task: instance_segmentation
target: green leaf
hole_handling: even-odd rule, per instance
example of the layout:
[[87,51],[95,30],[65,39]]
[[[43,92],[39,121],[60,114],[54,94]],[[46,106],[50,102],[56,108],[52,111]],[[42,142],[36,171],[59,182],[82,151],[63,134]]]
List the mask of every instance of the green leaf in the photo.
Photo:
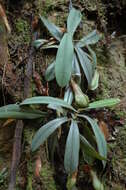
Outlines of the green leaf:
[[82,16],[80,11],[75,9],[76,8],[72,8],[68,16],[67,23],[67,29],[68,33],[70,33],[73,37],[73,35],[81,20]]
[[73,98],[73,93],[71,87],[68,87],[65,92],[64,97],[64,101],[68,103],[70,106],[72,104]]
[[91,64],[90,60],[82,49],[78,47],[75,48],[75,49],[77,53],[78,58],[80,62],[82,68],[88,82],[89,87],[90,86],[92,79],[93,73],[92,62]]
[[93,166],[93,164],[96,159],[96,158],[90,156],[86,154],[84,148],[82,147],[82,143],[81,145],[81,149],[84,160],[88,165]]
[[120,103],[120,99],[116,98],[109,98],[111,99],[106,99],[97,101],[90,103],[89,104],[88,108],[86,109],[92,109],[99,108],[110,107],[114,106]]
[[73,64],[72,65],[73,71],[72,72],[74,76],[74,77],[78,84],[80,84],[81,80],[81,73],[79,63],[77,59],[77,57],[75,53],[74,52]]
[[33,46],[38,49],[40,47],[44,44],[48,42],[48,40],[42,39],[37,39],[39,40],[35,40],[33,43]]
[[76,111],[73,107],[63,100],[61,99],[48,96],[36,96],[38,97],[34,97],[26,99],[19,105],[22,106],[28,105],[39,104],[51,104],[64,107],[70,109],[74,111]]
[[31,108],[27,109],[23,109],[18,106],[20,105],[15,104],[11,104],[6,106],[0,107],[0,119],[10,119],[8,118],[17,119],[35,119],[45,116],[45,113],[40,111],[34,110]]
[[69,3],[69,11],[71,11],[73,7],[72,0],[70,0]]
[[84,46],[97,43],[99,41],[100,37],[96,30],[93,31],[86,36],[81,39],[76,45],[78,47],[84,47]]
[[[96,121],[85,115],[78,115],[79,117],[83,117],[85,119],[89,122],[96,137],[96,140],[99,154],[106,159],[107,159],[107,144],[104,136]],[[106,163],[106,161],[101,161],[103,162],[103,166],[105,167]]]
[[82,146],[84,150],[84,153],[89,156],[100,160],[105,160],[105,158],[100,155],[94,148],[86,139],[84,136],[80,135],[80,139],[82,143]]
[[96,139],[91,129],[89,128],[88,123],[89,122],[85,122],[81,121],[81,125],[83,126],[83,130],[82,133],[83,135],[91,145],[95,147],[96,145]]
[[55,105],[53,104],[49,104],[48,107],[50,109],[57,111],[57,115],[60,116],[61,114],[65,115],[64,112],[65,114],[65,110],[60,106]]
[[55,61],[53,61],[48,67],[46,70],[45,75],[45,77],[46,81],[50,81],[54,79],[55,77]]
[[54,160],[55,150],[58,144],[58,131],[54,131],[50,136],[48,139],[48,149],[50,157],[49,155],[49,157],[51,162],[54,163]]
[[56,57],[55,72],[57,83],[58,83],[60,87],[65,87],[69,82],[71,76],[72,70],[72,63],[74,52],[73,46],[72,39],[71,35],[67,33],[65,33],[60,43],[57,53]]
[[50,45],[46,44],[48,45],[44,45],[43,44],[42,49],[58,49],[59,45]]
[[39,148],[40,145],[43,144],[46,139],[59,127],[64,123],[69,120],[68,119],[67,117],[61,117],[63,118],[58,118],[51,121],[41,127],[37,132],[34,137],[32,141],[32,143],[31,147],[32,151],[34,151],[38,148]]
[[63,35],[63,34],[60,29],[48,20],[45,18],[41,16],[40,17],[40,18],[43,23],[52,35],[54,37],[59,41],[60,41]]
[[98,178],[96,174],[96,172],[94,172],[91,168],[90,173],[92,180],[92,184],[94,188],[94,190],[105,190],[104,186],[100,180]]
[[88,50],[90,53],[92,57],[93,63],[93,71],[95,71],[97,64],[97,60],[96,53],[89,47],[91,46],[87,46]]
[[91,85],[89,87],[90,90],[96,90],[98,88],[99,82],[99,74],[97,70],[95,70],[94,75],[92,79]]
[[72,120],[72,121],[69,132],[67,139],[65,151],[64,163],[65,169],[67,173],[71,174],[77,170],[79,158],[79,149],[80,145],[79,132],[78,126],[76,121]]

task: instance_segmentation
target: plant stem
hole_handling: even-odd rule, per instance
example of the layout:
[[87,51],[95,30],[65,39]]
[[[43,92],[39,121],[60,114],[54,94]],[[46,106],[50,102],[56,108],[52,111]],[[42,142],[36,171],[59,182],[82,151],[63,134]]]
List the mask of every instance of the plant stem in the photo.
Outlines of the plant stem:
[[11,172],[10,177],[10,181],[8,190],[14,190],[14,188],[16,181],[16,174],[17,168],[19,164],[21,153],[21,142],[22,136],[23,126],[23,122],[22,120],[18,120],[16,126],[14,140],[13,150],[12,159],[11,169],[10,174]]

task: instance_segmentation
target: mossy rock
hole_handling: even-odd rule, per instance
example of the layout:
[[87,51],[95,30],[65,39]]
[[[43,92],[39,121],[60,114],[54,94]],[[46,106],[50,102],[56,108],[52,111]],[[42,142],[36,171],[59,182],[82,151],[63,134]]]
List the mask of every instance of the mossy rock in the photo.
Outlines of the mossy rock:
[[22,43],[22,41],[27,44],[29,44],[30,40],[30,27],[29,23],[25,20],[21,18],[18,18],[15,23],[16,30],[17,34],[17,38],[19,42],[21,41]]

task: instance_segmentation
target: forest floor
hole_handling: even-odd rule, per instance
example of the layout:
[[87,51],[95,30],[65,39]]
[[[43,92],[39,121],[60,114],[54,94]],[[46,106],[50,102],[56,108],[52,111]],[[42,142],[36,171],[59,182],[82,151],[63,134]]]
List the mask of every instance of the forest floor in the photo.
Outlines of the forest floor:
[[[76,35],[79,38],[96,28],[103,35],[103,39],[94,47],[98,61],[98,68],[100,75],[100,84],[98,89],[95,93],[89,94],[91,101],[96,100],[113,97],[117,97],[121,99],[121,104],[115,108],[111,109],[104,109],[95,113],[94,113],[102,125],[108,128],[108,163],[106,168],[101,177],[102,181],[108,190],[126,190],[126,107],[126,40],[124,18],[123,12],[125,8],[120,8],[121,13],[120,20],[114,21],[118,15],[118,7],[115,6],[112,10],[104,12],[107,8],[105,6],[106,4],[101,3],[95,4],[95,1],[77,1],[73,1],[73,5],[81,10],[83,15],[82,25],[79,29]],[[69,0],[54,0],[17,1],[9,1],[4,1],[4,5],[7,13],[8,20],[12,30],[8,40],[9,57],[9,63],[6,69],[7,69],[4,89],[4,99],[3,97],[1,88],[0,101],[0,105],[19,102],[23,99],[24,83],[24,73],[29,57],[29,53],[33,40],[32,27],[38,27],[34,29],[38,32],[38,36],[45,38],[49,36],[45,28],[38,20],[39,14],[46,16],[54,23],[61,27],[65,27],[65,22],[68,14]],[[37,154],[42,156],[42,170],[39,180],[35,178],[33,168],[37,155],[29,156],[29,146],[35,130],[36,124],[30,128],[26,127],[23,134],[23,145],[22,156],[18,172],[16,186],[16,190],[42,190],[40,189],[47,190],[66,189],[66,175],[62,166],[63,163],[62,154],[56,159],[53,168],[49,161],[47,147],[41,147]],[[48,64],[52,61],[56,52],[51,50],[45,51],[40,50],[34,53],[33,64],[33,74],[31,91],[31,95],[42,95],[59,96],[60,93],[55,80],[49,84],[44,80],[44,74]],[[5,190],[8,186],[8,182],[9,170],[11,162],[13,137],[14,135],[15,123],[10,123],[5,127],[3,137],[0,137],[0,190]],[[92,186],[80,164],[80,169],[77,181],[78,190],[93,190]],[[110,11],[115,11],[115,18],[111,16]],[[104,18],[106,22],[105,26],[103,22]],[[5,135],[9,132],[9,136]],[[5,169],[3,173],[1,171]]]

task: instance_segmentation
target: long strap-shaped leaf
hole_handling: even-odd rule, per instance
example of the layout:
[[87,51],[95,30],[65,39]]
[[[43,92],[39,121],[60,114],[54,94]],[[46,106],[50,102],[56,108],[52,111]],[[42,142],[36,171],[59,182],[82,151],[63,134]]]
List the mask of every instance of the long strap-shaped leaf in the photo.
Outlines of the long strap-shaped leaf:
[[87,79],[88,83],[89,87],[90,85],[92,80],[93,72],[93,66],[89,59],[85,53],[81,48],[77,47],[75,49],[77,53],[78,58],[80,62],[82,68]]
[[81,20],[82,16],[80,11],[75,9],[76,8],[72,8],[70,11],[67,21],[67,29],[68,33],[70,33],[73,37],[73,35]]
[[59,41],[61,40],[63,34],[60,29],[48,20],[45,18],[41,16],[40,17],[40,18],[46,27],[53,36],[54,37]]
[[64,163],[65,169],[67,173],[71,174],[76,171],[78,166],[79,154],[80,142],[79,131],[78,127],[77,122],[72,120],[72,121],[69,132],[67,139],[65,151]]
[[20,105],[21,106],[36,104],[51,104],[64,107],[70,109],[74,111],[76,111],[73,107],[63,100],[61,99],[48,96],[39,96],[30,98],[24,100]]
[[46,70],[45,75],[45,77],[46,81],[50,81],[54,79],[55,77],[55,61],[53,61],[48,67]]
[[47,44],[44,45],[40,48],[45,49],[58,49],[59,45],[47,45],[49,44],[45,45]]
[[63,118],[58,118],[51,121],[41,127],[37,132],[34,137],[32,141],[32,143],[31,147],[32,151],[34,151],[42,144],[43,144],[46,139],[59,127],[64,123],[68,121],[68,118],[66,117],[61,117]]
[[[87,120],[90,124],[94,133],[96,137],[96,139],[98,150],[100,155],[106,159],[107,159],[107,144],[104,136],[96,121],[85,115],[78,115],[78,116],[83,118]],[[105,167],[106,163],[106,161],[101,161],[103,162],[103,166]]]
[[80,135],[80,139],[82,143],[83,149],[84,147],[84,152],[89,156],[96,158],[100,160],[105,160],[105,158],[100,155],[94,148],[86,139],[84,136]]
[[90,103],[89,104],[89,105],[87,109],[94,109],[98,108],[111,107],[116,105],[120,103],[120,99],[118,98],[109,98],[111,99],[106,99],[97,101]]
[[64,101],[68,103],[70,105],[71,105],[74,97],[73,94],[71,87],[68,87],[65,92],[64,97]]
[[76,45],[76,46],[80,47],[84,47],[84,46],[97,43],[99,41],[100,37],[95,29],[94,31],[93,31],[86,36],[81,39]]
[[40,111],[28,109],[22,109],[18,106],[20,105],[15,104],[11,104],[6,106],[0,107],[0,119],[6,119],[10,118],[15,119],[36,119],[44,116],[45,114],[45,113]]
[[93,64],[93,72],[94,72],[97,66],[97,58],[95,53],[91,48],[89,45],[87,47],[89,52],[90,52],[92,58]]
[[37,39],[39,40],[35,40],[32,45],[36,48],[38,49],[39,48],[44,44],[48,42],[48,40],[42,39]]
[[72,63],[74,52],[72,40],[72,36],[70,34],[66,33],[65,33],[60,43],[57,53],[56,57],[55,72],[57,83],[58,83],[60,87],[66,87],[64,86],[68,85],[71,75],[72,71]]
[[80,85],[81,80],[81,76],[80,67],[76,54],[74,52],[74,56],[72,66],[72,74],[76,76],[76,80]]

